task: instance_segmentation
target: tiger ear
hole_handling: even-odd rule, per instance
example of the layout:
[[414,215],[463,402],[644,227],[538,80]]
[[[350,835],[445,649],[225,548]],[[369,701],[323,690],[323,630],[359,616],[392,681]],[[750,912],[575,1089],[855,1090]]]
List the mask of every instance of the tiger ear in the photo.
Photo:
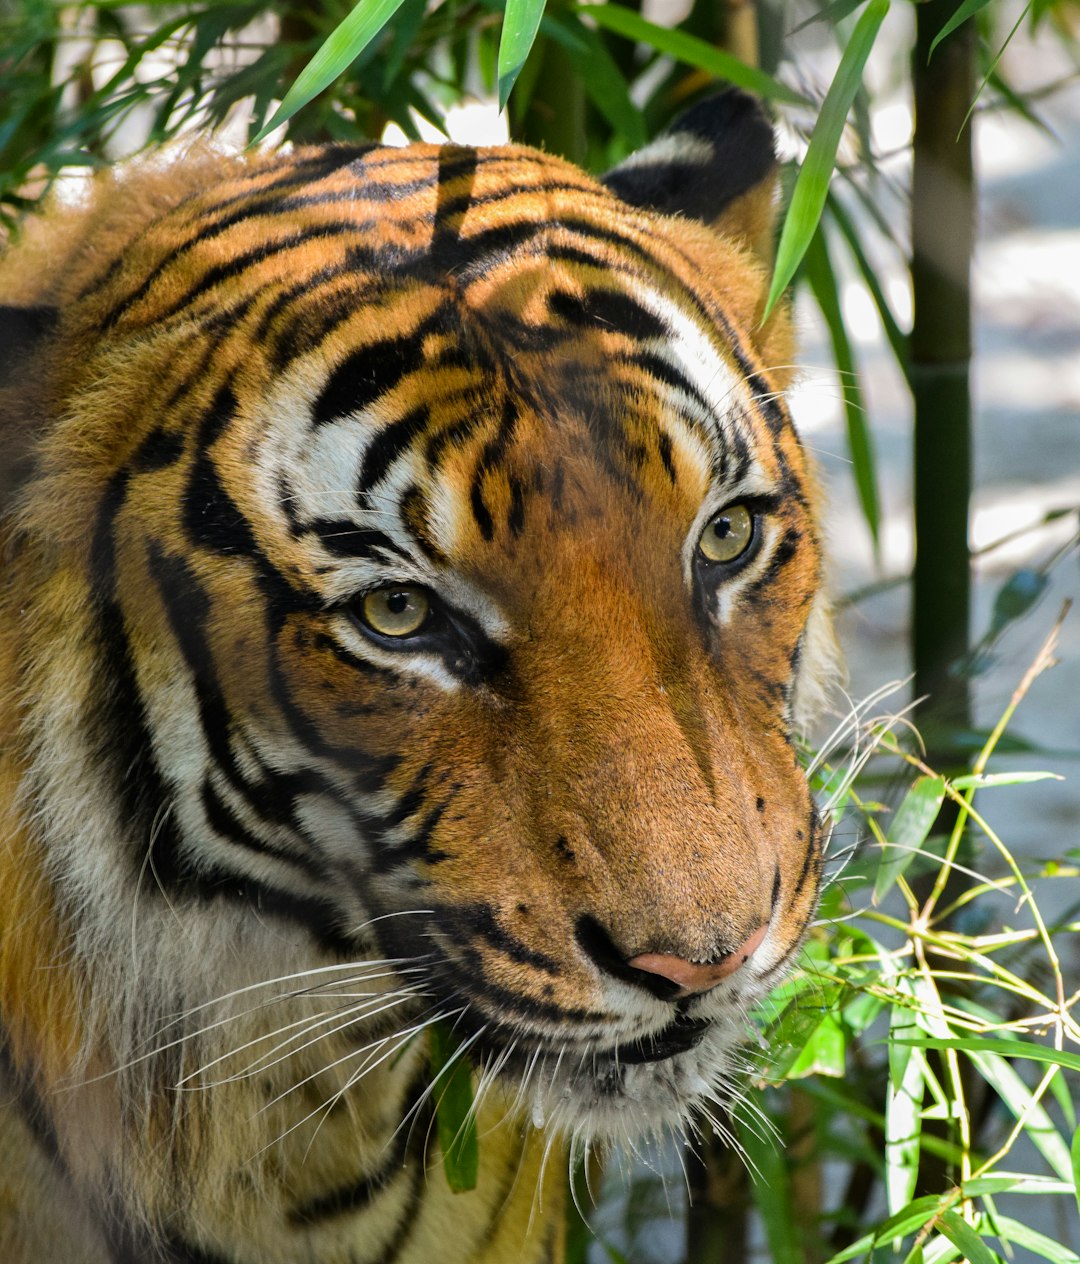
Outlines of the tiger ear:
[[627,158],[603,177],[603,183],[620,198],[635,206],[696,219],[750,247],[767,266],[772,263],[777,168],[773,128],[757,99],[732,87],[691,107],[650,143]]

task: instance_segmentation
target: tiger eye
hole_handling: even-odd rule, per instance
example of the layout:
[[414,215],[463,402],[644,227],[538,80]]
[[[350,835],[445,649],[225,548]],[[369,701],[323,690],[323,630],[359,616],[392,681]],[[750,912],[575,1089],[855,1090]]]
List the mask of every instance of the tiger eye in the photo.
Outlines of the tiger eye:
[[706,526],[699,541],[699,548],[706,559],[717,562],[728,563],[735,561],[746,552],[752,541],[754,533],[754,517],[745,505],[737,503],[726,508],[716,515]]
[[427,621],[430,611],[430,601],[421,588],[400,585],[375,590],[363,596],[361,607],[363,621],[376,633],[389,637],[406,637],[419,631]]

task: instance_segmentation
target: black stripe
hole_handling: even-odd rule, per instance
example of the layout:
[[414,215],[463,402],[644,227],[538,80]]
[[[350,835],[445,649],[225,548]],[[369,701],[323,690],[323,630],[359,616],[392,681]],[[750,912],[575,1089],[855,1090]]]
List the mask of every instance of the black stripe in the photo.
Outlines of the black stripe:
[[[334,638],[330,633],[320,632],[315,635],[311,643],[313,649],[324,652],[330,652],[341,662],[345,664],[351,669],[369,676],[389,677],[391,674],[383,668],[353,653]],[[363,709],[360,713],[374,713],[379,709],[375,706]],[[339,700],[339,705],[344,705],[344,700]]]
[[[687,396],[708,417],[714,417],[712,406],[699,391],[694,383],[689,380],[675,365],[656,352],[641,351],[626,360],[626,363],[644,372],[658,381]],[[693,418],[694,425],[700,426],[700,419]]]
[[319,863],[314,855],[281,848],[258,837],[243,823],[209,779],[204,779],[200,798],[208,824],[224,840],[253,853],[288,865],[304,873],[311,878],[325,881],[329,876],[325,865]]
[[481,406],[476,406],[467,412],[465,416],[436,432],[426,441],[425,458],[428,470],[433,472],[439,463],[444,449],[462,443],[470,437],[485,420]]
[[494,536],[494,521],[485,503],[482,490],[483,470],[474,477],[470,491],[470,503],[474,519],[483,538],[488,541],[492,540]]
[[217,348],[216,341],[205,339],[201,332],[190,331],[188,342],[195,341],[199,351],[198,361],[192,366],[181,362],[180,378],[160,407],[161,416],[170,417],[177,411],[180,404],[194,391],[203,386],[207,379],[208,370]]
[[184,437],[182,433],[167,430],[157,425],[140,445],[132,460],[132,468],[139,473],[155,472],[175,464],[184,452]]
[[335,556],[350,557],[370,557],[377,552],[407,559],[408,555],[385,532],[372,528],[363,528],[348,520],[318,519],[311,523],[309,530],[317,536],[324,548]]
[[[155,314],[155,323],[163,323],[189,307],[196,299],[225,282],[235,279],[254,266],[275,256],[300,247],[312,241],[359,233],[360,227],[355,221],[330,221],[291,232],[238,254],[228,261],[209,268],[163,311]],[[126,298],[108,312],[102,320],[101,329],[106,332],[120,321],[128,309],[144,297],[148,287],[143,285],[132,297]]]
[[487,475],[495,471],[513,437],[518,422],[518,407],[515,398],[515,388],[518,384],[511,379],[505,389],[499,427],[494,437],[486,443],[480,455],[470,488],[470,502],[474,518],[484,540],[491,540],[494,535],[494,523],[483,497],[483,483]]
[[663,321],[625,292],[612,288],[587,289],[582,295],[555,290],[549,298],[549,309],[558,317],[573,325],[580,327],[598,325],[643,341],[662,339],[670,336],[670,331]]
[[802,534],[796,528],[788,527],[777,546],[764,571],[748,586],[743,595],[745,599],[752,599],[769,586],[774,583],[781,570],[793,560],[797,553]]
[[[204,206],[196,211],[196,220],[212,221],[194,237],[179,244],[160,260],[138,289],[121,301],[124,306],[130,306],[144,296],[160,274],[194,245],[217,235],[215,224],[222,224],[220,231],[246,219],[277,212],[284,200],[274,195],[301,185],[317,183],[376,147],[372,144],[327,148],[310,157],[288,161],[285,174],[277,179],[260,185],[256,181],[266,170],[223,169],[222,182],[230,182],[238,176],[251,176],[243,191]],[[81,291],[80,299],[88,297],[104,288],[120,271],[127,256],[123,254],[113,260],[103,274]],[[205,190],[200,189],[184,198],[163,215],[149,222],[151,227],[166,217],[178,218],[195,202],[205,196]],[[239,213],[218,221],[217,216],[235,206],[243,207]]]
[[[295,360],[315,349],[342,324],[368,303],[375,303],[388,287],[384,278],[370,275],[353,247],[348,246],[343,259],[327,265],[291,286],[281,289],[265,308],[252,338],[264,347],[273,368],[280,374]],[[270,340],[270,329],[276,318],[299,298],[305,300],[298,309],[290,311]],[[326,288],[343,278],[348,278],[350,284],[329,294]]]
[[0,1022],[0,1089],[2,1093],[2,1107],[12,1106],[58,1174],[66,1181],[69,1177],[66,1164],[62,1156],[58,1139],[41,1097],[34,1087],[31,1076],[23,1073],[15,1064],[11,1052],[8,1033]]
[[230,382],[226,382],[218,391],[212,403],[199,424],[195,458],[185,491],[183,521],[188,537],[195,546],[218,552],[250,557],[259,552],[251,526],[223,485],[210,449],[227,425],[234,419],[237,408],[237,399]]
[[819,841],[820,816],[815,807],[812,806],[809,824],[809,834],[802,867],[793,892],[795,896],[799,895],[805,883],[813,862],[820,852]]
[[673,444],[670,436],[665,430],[659,430],[657,434],[657,446],[661,461],[672,485],[675,486],[677,482],[677,475],[673,459]]
[[401,379],[417,369],[423,362],[423,344],[427,337],[443,324],[444,314],[441,309],[419,323],[412,331],[369,343],[354,351],[334,369],[316,401],[313,411],[313,420],[320,425],[351,414],[363,412],[379,398],[397,386]]
[[449,854],[431,845],[431,839],[449,804],[445,802],[432,806],[415,830],[408,834],[404,841],[394,846],[380,845],[373,859],[372,868],[373,873],[383,874],[405,863],[423,862],[433,866],[449,858]]
[[560,963],[550,955],[528,946],[500,924],[491,905],[478,903],[460,906],[440,908],[434,919],[447,938],[456,943],[463,943],[470,938],[483,940],[487,945],[516,962],[534,967],[552,976],[559,976],[564,972]]
[[240,876],[218,865],[202,860],[197,864],[175,874],[163,877],[153,870],[162,887],[174,897],[181,894],[205,903],[221,900],[253,911],[261,919],[272,917],[291,923],[306,932],[316,946],[327,952],[350,957],[365,945],[363,937],[352,931],[348,915],[329,898],[302,896],[255,879]]
[[[207,632],[211,611],[210,599],[194,573],[182,558],[166,554],[155,541],[148,545],[150,573],[157,586],[167,618],[188,670],[198,703],[198,722],[212,758],[223,775],[234,785],[243,788],[244,779],[231,746],[231,718],[218,682]],[[193,877],[198,866],[196,858],[189,853],[184,841],[174,829],[159,829],[154,832],[150,856],[155,875],[162,884],[169,887],[183,886]]]
[[[253,202],[305,184],[316,184],[342,169],[366,164],[367,156],[381,147],[376,141],[325,146],[296,156],[278,157],[277,164],[284,174],[272,180],[259,182],[273,168],[273,164],[247,169],[240,167],[224,170],[224,183],[232,183],[235,179],[246,177],[242,191],[197,208],[197,219],[212,219],[235,205]],[[205,195],[205,190],[200,190],[185,199],[175,209],[182,210]]]
[[509,533],[513,536],[520,536],[524,530],[525,516],[525,505],[523,484],[517,476],[511,475],[509,479],[511,501],[507,517],[507,526]]
[[428,517],[428,500],[419,487],[413,483],[402,490],[399,496],[399,508],[400,516],[416,546],[431,560],[438,565],[444,566],[450,565],[447,557],[430,536]]
[[[429,967],[439,993],[448,1005],[456,1006],[459,1001],[467,1002],[467,1008],[455,1024],[459,1034],[470,1035],[489,1023],[491,1015],[498,1015],[501,1021],[509,1022],[511,1016],[556,1023],[606,1023],[611,1021],[611,1013],[561,1005],[551,1001],[542,1001],[490,982],[485,975],[483,959],[478,951],[467,948],[457,953],[459,960],[453,965],[447,962],[433,962]],[[396,929],[388,921],[379,932],[381,938],[391,939]],[[402,941],[400,955],[415,954],[415,946]],[[493,1037],[487,1045],[481,1036],[479,1042],[493,1049],[500,1047]],[[484,1002],[483,1010],[476,1006],[475,1002]]]
[[602,201],[603,196],[600,190],[596,190],[581,182],[569,182],[554,180],[537,185],[519,184],[478,196],[471,193],[457,196],[440,203],[438,213],[440,222],[463,214],[467,211],[479,207],[491,207],[518,197],[545,196],[560,193],[576,194],[583,197],[592,196]]
[[[206,592],[184,559],[165,554],[154,542],[149,547],[151,573],[159,589],[165,611],[189,671],[199,707],[199,725],[216,768],[248,806],[256,819],[270,820],[298,830],[294,807],[297,794],[328,793],[340,802],[340,797],[318,772],[306,768],[290,775],[270,770],[262,782],[249,783],[242,772],[232,745],[232,718],[219,684],[207,631],[212,606]],[[150,855],[156,877],[167,887],[181,887],[202,882],[202,859],[192,854],[173,830],[157,830]],[[326,873],[315,856],[282,851],[252,836],[226,807],[212,795],[204,805],[216,815],[223,836],[256,851],[263,852],[321,879]],[[346,764],[353,771],[374,770],[380,783],[387,762],[365,757],[360,752],[350,751]],[[217,890],[223,881],[220,871],[210,879],[210,889]],[[236,878],[242,887],[248,884],[248,879]]]
[[103,768],[112,770],[113,787],[119,806],[119,817],[126,825],[134,844],[133,871],[141,873],[148,843],[163,850],[177,846],[176,827],[168,810],[171,796],[156,760],[145,706],[139,688],[122,612],[115,598],[115,520],[125,502],[130,475],[126,468],[113,475],[100,505],[91,548],[90,572],[97,601],[97,640],[101,670],[89,728]]
[[[397,1178],[404,1176],[414,1184],[418,1175],[418,1164],[430,1124],[430,1108],[420,1108],[420,1118],[412,1118],[409,1128],[400,1128],[383,1154],[377,1168],[354,1181],[296,1205],[288,1213],[288,1221],[295,1226],[308,1226],[364,1210]],[[429,1069],[425,1063],[420,1069],[404,1096],[400,1112],[402,1120],[413,1117],[428,1088]],[[415,1218],[415,1206],[412,1198],[405,1199],[401,1217],[410,1225]]]
[[276,644],[272,644],[269,671],[271,696],[296,738],[312,755],[329,758],[348,771],[356,789],[365,794],[375,794],[383,789],[389,776],[401,762],[401,755],[394,753],[377,755],[356,746],[338,746],[327,741],[315,726],[310,717],[299,708],[290,695],[287,683],[292,673],[282,670],[279,662]]
[[426,405],[420,405],[379,432],[366,451],[357,486],[358,495],[365,496],[385,475],[394,461],[407,449],[429,424],[429,411]]

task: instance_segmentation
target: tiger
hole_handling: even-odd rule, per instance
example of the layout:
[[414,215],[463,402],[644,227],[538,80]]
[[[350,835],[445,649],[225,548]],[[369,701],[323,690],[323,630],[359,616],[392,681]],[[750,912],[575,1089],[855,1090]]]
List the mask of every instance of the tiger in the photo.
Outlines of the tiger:
[[[394,1264],[563,1260],[568,1166],[584,1149],[683,1136],[740,1094],[750,1010],[789,970],[816,913],[827,829],[809,788],[798,740],[838,670],[823,574],[821,492],[784,400],[793,378],[791,314],[783,301],[767,314],[778,169],[772,124],[757,101],[732,89],[700,103],[599,179],[556,155],[519,145],[341,143],[235,154],[200,141],[130,159],[30,220],[0,261],[4,497],[0,804],[0,1258],[12,1264]],[[444,1175],[431,1042],[438,1031],[471,1076],[479,1168],[472,1188],[455,1189]]]

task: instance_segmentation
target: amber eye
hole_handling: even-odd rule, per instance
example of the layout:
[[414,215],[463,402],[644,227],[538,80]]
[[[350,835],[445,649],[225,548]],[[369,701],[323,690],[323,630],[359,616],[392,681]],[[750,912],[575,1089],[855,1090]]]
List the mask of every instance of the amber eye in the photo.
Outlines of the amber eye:
[[741,557],[749,548],[754,536],[754,518],[745,504],[737,503],[719,512],[706,526],[699,541],[699,547],[706,560],[729,564]]
[[414,586],[398,585],[375,590],[365,595],[360,603],[360,612],[363,622],[374,632],[387,637],[407,637],[419,631],[427,621],[431,609],[429,599],[422,589]]

